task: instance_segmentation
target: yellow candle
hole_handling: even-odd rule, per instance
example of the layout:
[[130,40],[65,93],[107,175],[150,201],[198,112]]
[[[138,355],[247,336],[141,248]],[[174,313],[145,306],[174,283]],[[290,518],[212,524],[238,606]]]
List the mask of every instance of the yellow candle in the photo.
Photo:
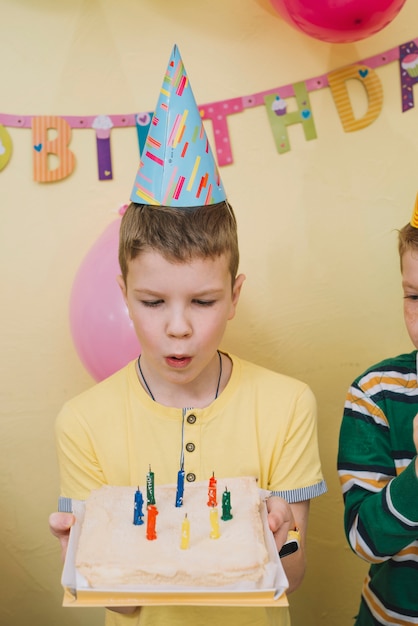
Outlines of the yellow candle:
[[218,512],[217,508],[213,507],[212,507],[210,511],[210,526],[211,524],[210,538],[215,539],[219,538],[220,536],[218,513]]
[[190,523],[187,517],[187,512],[184,519],[182,523],[181,532],[181,539],[180,548],[183,549],[188,549],[189,545],[190,537]]

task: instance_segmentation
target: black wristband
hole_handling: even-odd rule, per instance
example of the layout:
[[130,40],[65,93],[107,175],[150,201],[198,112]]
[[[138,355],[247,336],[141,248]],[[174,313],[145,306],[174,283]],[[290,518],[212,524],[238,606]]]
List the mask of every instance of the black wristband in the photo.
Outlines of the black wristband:
[[287,540],[283,545],[279,552],[279,557],[282,558],[291,554],[295,553],[299,548],[300,537],[300,533],[298,529],[294,529],[288,533]]

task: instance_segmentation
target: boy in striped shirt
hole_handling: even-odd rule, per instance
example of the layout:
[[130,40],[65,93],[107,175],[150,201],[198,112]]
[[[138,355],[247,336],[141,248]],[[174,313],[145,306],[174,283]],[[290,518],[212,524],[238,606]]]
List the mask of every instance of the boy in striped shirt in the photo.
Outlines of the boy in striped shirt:
[[[344,524],[347,538],[353,551],[371,564],[363,585],[359,612],[355,622],[356,626],[406,625],[418,623],[418,406],[417,349],[412,352],[385,360],[370,368],[353,382],[348,392],[340,434],[338,461],[338,468],[345,504]],[[414,346],[418,349],[418,194],[413,219],[399,231],[399,249],[404,297],[404,318],[407,330]]]

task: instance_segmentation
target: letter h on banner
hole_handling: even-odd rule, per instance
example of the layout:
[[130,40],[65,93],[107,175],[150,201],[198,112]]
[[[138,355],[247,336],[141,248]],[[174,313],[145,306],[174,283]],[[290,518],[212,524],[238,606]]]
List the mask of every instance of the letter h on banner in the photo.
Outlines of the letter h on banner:
[[[304,82],[294,83],[293,88],[297,106],[297,110],[292,112],[287,113],[287,104],[285,99],[281,100],[279,96],[274,95],[266,95],[264,98],[268,117],[278,153],[283,153],[287,152],[291,149],[287,130],[287,126],[295,124],[302,124],[306,141],[317,138],[308,92]],[[279,102],[281,106],[277,106]]]

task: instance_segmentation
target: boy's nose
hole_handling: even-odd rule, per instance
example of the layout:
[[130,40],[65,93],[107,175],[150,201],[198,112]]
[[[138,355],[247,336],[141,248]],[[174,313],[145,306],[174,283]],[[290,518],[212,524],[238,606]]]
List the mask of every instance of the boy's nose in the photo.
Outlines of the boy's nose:
[[167,332],[170,336],[177,337],[186,337],[192,334],[191,325],[185,313],[186,312],[181,311],[171,315],[167,325]]

